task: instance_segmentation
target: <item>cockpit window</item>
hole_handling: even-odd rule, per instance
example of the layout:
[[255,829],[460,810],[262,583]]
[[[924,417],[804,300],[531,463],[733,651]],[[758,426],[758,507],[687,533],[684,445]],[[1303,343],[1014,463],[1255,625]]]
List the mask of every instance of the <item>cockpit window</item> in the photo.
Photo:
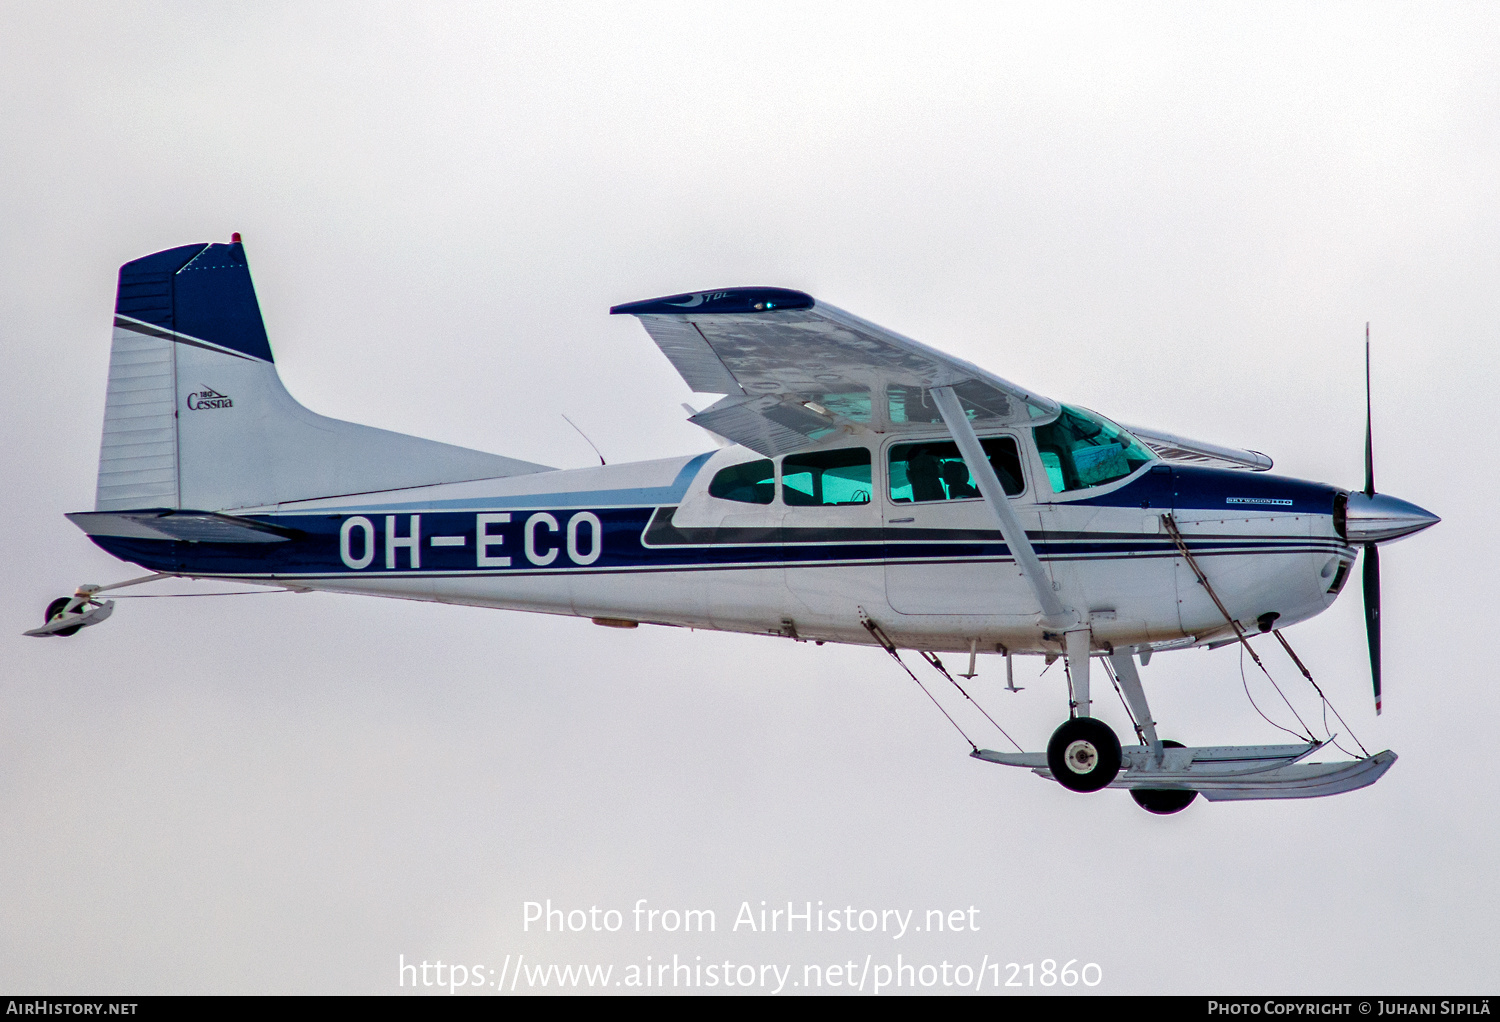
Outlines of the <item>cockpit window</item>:
[[775,475],[773,462],[767,459],[730,466],[721,470],[713,477],[709,487],[709,495],[722,499],[753,504],[771,504],[775,495]]
[[[967,499],[977,498],[981,495],[954,441],[926,441],[891,446],[889,456],[891,500],[898,503]],[[1007,495],[1014,496],[1022,493],[1024,486],[1017,443],[1013,437],[1003,436],[983,439],[981,444]]]
[[782,499],[789,506],[828,506],[866,504],[871,501],[872,477],[870,450],[862,447],[786,456],[782,464]]
[[1059,493],[1102,485],[1125,477],[1156,458],[1148,449],[1122,428],[1095,414],[1080,408],[1065,405],[1057,419],[1050,424],[1033,428],[1039,455],[1054,492]]

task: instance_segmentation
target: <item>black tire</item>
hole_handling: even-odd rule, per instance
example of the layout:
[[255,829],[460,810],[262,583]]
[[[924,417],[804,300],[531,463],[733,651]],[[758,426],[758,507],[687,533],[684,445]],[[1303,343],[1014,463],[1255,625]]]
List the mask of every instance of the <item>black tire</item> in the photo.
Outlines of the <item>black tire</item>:
[[1194,790],[1178,789],[1131,789],[1131,796],[1140,807],[1155,815],[1169,815],[1183,810],[1196,799],[1198,793]]
[[[1131,796],[1140,807],[1151,813],[1158,815],[1169,815],[1183,810],[1196,799],[1198,793],[1194,790],[1180,789],[1131,789]],[[1181,743],[1170,740],[1162,740],[1162,746],[1169,748],[1184,748]]]
[[1121,762],[1121,748],[1118,738],[1108,725],[1096,718],[1078,717],[1064,722],[1054,733],[1049,742],[1047,753],[1049,769],[1060,784],[1073,791],[1090,792],[1104,788],[1118,775]]
[[[70,598],[64,597],[51,601],[47,606],[44,623],[49,623],[59,616],[70,601]],[[76,634],[83,626],[82,624],[57,631],[54,635],[66,637]]]

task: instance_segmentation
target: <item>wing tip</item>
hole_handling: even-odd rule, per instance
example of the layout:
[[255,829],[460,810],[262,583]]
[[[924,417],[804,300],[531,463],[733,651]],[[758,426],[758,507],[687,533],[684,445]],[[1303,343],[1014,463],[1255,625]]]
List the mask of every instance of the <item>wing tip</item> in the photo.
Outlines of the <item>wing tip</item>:
[[808,309],[817,304],[811,296],[803,292],[789,289],[765,287],[743,287],[672,295],[611,306],[610,315],[628,315],[751,314],[776,310]]

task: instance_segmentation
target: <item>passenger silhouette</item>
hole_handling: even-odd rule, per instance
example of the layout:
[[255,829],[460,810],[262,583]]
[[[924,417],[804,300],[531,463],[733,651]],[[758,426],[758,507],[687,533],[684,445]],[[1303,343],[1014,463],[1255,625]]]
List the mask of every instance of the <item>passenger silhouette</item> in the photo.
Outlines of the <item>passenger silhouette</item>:
[[970,474],[965,463],[961,461],[947,461],[942,463],[942,481],[947,485],[948,499],[955,499],[974,498],[980,495],[976,487],[972,484]]
[[931,454],[928,448],[924,446],[919,448],[913,453],[908,462],[907,473],[912,489],[912,498],[915,502],[943,500],[947,497],[940,482],[941,462]]

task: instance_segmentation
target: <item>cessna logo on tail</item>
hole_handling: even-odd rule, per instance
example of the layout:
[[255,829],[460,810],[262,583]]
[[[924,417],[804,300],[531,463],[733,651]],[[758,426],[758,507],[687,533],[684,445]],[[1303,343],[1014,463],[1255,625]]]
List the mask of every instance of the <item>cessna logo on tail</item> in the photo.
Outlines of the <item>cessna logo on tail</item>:
[[201,391],[189,394],[187,398],[187,406],[189,410],[201,410],[206,409],[229,408],[233,406],[232,400],[227,396],[219,393],[205,385],[201,385]]

